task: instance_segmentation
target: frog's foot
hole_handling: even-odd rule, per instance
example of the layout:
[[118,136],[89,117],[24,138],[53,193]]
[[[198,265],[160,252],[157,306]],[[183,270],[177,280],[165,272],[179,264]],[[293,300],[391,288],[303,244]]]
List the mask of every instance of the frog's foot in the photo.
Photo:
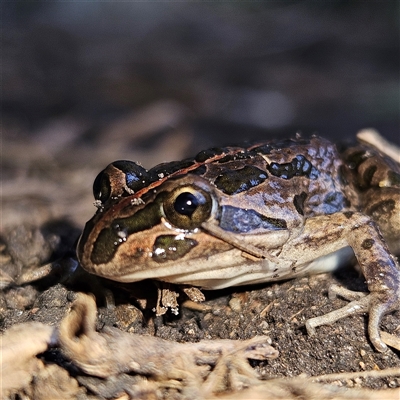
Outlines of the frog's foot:
[[70,276],[74,274],[78,267],[78,261],[73,257],[65,257],[56,261],[49,263],[38,268],[32,269],[26,272],[19,277],[16,282],[17,285],[21,285],[28,284],[41,279],[48,277],[54,277],[58,281],[62,282],[69,278]]
[[386,344],[381,339],[379,331],[379,323],[384,314],[400,307],[396,302],[390,300],[391,296],[386,292],[377,292],[369,293],[353,291],[334,285],[329,289],[329,298],[338,295],[350,301],[350,303],[339,309],[318,317],[312,318],[306,321],[306,328],[309,335],[315,335],[315,327],[331,324],[342,318],[356,314],[365,313],[369,313],[368,334],[370,339],[375,349],[381,352],[385,352],[387,348]]

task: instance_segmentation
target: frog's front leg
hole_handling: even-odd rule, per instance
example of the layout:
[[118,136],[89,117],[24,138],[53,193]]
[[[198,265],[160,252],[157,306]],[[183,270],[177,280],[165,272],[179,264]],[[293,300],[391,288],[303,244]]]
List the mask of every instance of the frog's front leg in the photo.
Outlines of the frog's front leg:
[[348,294],[352,291],[344,290],[338,290],[339,294],[352,301],[346,306],[323,316],[313,318],[307,321],[306,326],[308,331],[311,335],[317,326],[332,323],[346,316],[365,312],[369,312],[368,334],[373,345],[379,351],[385,351],[387,347],[380,338],[379,331],[379,324],[382,316],[391,311],[400,309],[400,268],[394,257],[390,252],[376,224],[368,217],[360,213],[345,212],[311,218],[307,221],[303,234],[292,242],[294,254],[304,254],[307,250],[317,256],[338,250],[343,247],[350,246],[353,250],[365,277],[370,293],[368,294],[353,292],[353,296]]

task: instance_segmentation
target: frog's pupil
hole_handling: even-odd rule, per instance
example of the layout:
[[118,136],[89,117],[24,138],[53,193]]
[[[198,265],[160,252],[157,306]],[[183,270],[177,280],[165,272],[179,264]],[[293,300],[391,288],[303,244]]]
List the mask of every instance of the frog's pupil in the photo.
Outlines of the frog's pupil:
[[198,200],[195,195],[189,192],[184,192],[179,195],[175,200],[174,207],[176,211],[180,214],[185,215],[190,217],[194,212],[198,206],[199,204]]

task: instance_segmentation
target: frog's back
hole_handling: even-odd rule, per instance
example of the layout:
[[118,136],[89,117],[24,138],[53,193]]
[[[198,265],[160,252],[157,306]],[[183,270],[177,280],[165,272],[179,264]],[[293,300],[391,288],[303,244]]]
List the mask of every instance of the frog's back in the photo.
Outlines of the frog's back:
[[[296,138],[291,140],[292,145],[281,149],[278,147],[269,154],[268,159],[269,163],[268,170],[274,176],[270,179],[278,178],[278,181],[272,182],[271,189],[278,187],[282,193],[288,192],[288,196],[292,195],[295,208],[297,212],[306,218],[321,215],[326,215],[351,209],[351,202],[346,198],[343,188],[344,183],[342,177],[343,162],[338,153],[336,145],[325,139],[314,135],[309,139]],[[289,165],[293,169],[289,175],[286,171]],[[276,201],[275,196],[272,194],[271,202]],[[269,193],[274,193],[270,189]]]
[[378,224],[382,233],[390,247],[392,252],[400,254],[400,166],[399,162],[377,150],[376,148],[365,144],[361,144],[345,149],[341,154],[343,161],[343,165],[341,168],[344,184],[344,190],[348,199],[356,210],[372,217],[374,221]]
[[[213,183],[218,191],[227,197],[234,196],[242,202],[243,208],[250,208],[266,215],[271,214],[292,222],[296,225],[306,218],[318,215],[324,215],[346,210],[351,206],[343,191],[343,183],[341,176],[342,161],[334,144],[327,140],[316,136],[306,139],[299,136],[293,139],[277,140],[262,143],[245,148],[239,153],[230,151],[229,156],[207,165],[207,171],[203,176],[209,181]],[[222,202],[230,200],[222,199]]]

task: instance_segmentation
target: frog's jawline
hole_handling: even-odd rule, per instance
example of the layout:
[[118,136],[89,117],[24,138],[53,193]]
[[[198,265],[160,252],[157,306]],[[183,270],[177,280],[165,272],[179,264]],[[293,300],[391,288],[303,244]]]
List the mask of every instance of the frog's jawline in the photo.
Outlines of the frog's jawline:
[[[137,271],[132,274],[128,274],[117,279],[126,282],[133,282],[148,279],[155,279],[175,284],[183,284],[196,286],[208,290],[216,290],[228,287],[264,283],[290,279],[299,276],[305,276],[332,271],[350,262],[354,256],[353,250],[349,246],[319,258],[306,265],[298,266],[299,273],[295,272],[290,266],[276,265],[267,260],[257,263],[229,266],[219,268],[208,271],[206,280],[200,277],[204,276],[204,272],[201,268],[196,270],[190,271],[189,264],[186,272],[174,274],[172,266],[158,268],[154,270]],[[279,274],[274,272],[278,270]]]

